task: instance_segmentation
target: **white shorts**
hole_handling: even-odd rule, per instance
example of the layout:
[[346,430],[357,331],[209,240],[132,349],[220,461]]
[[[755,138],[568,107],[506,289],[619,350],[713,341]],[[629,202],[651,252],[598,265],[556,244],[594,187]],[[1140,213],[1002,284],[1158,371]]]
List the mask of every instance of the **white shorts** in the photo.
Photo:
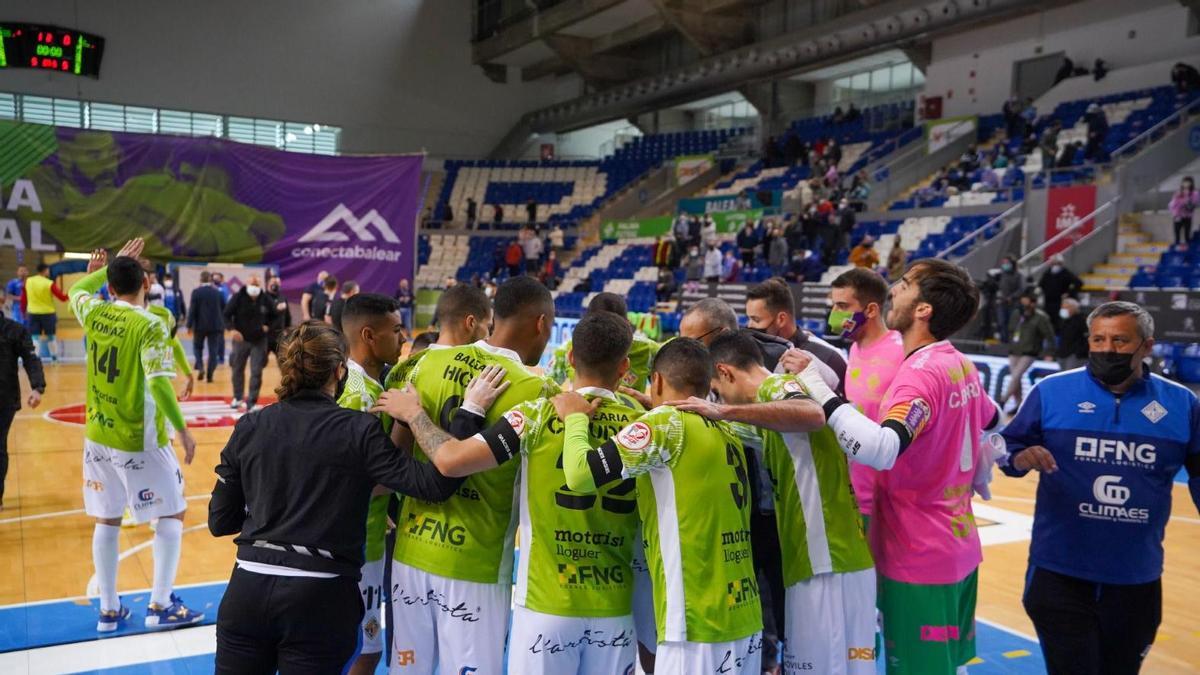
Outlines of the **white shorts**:
[[120,519],[127,506],[134,522],[140,523],[181,513],[186,510],[182,474],[173,449],[170,445],[141,452],[125,452],[85,439],[83,458],[83,474],[85,481],[83,493],[86,514],[99,519]]
[[820,673],[832,675],[874,675],[876,671],[875,656],[876,610],[876,574],[874,568],[855,572],[821,574],[788,587],[785,593],[785,623],[783,669],[785,675]]
[[637,651],[632,616],[587,618],[583,617],[566,617],[541,613],[517,605],[513,610],[512,630],[510,640],[507,672],[511,674],[534,675],[609,675],[633,672]]
[[394,626],[393,650],[390,672],[395,675],[431,675],[436,671],[445,674],[502,675],[504,666],[504,654],[512,588],[510,583],[488,584],[445,578],[393,560],[391,601]]
[[762,644],[762,633],[758,632],[750,636],[739,640],[717,643],[681,642],[663,642],[658,645],[655,666],[655,675],[705,675],[709,674],[736,675],[761,675]]
[[383,584],[386,561],[382,559],[365,563],[361,569],[362,576],[359,582],[359,587],[364,607],[364,616],[361,624],[362,634],[361,654],[379,654],[383,651],[384,633],[382,622],[383,592]]
[[631,565],[633,572],[633,588],[632,611],[637,641],[652,654],[656,652],[657,644],[657,632],[653,591],[648,569],[639,537],[634,553]]

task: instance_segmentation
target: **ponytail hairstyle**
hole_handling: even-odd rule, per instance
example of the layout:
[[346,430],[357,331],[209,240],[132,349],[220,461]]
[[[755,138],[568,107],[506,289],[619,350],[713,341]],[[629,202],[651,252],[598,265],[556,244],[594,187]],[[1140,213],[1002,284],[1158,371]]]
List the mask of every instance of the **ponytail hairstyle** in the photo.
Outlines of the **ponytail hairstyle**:
[[335,374],[338,366],[345,364],[347,357],[347,346],[344,336],[333,326],[317,320],[309,320],[287,331],[281,338],[278,350],[278,360],[282,376],[280,385],[274,390],[280,401],[293,396],[302,390],[319,390],[326,385]]

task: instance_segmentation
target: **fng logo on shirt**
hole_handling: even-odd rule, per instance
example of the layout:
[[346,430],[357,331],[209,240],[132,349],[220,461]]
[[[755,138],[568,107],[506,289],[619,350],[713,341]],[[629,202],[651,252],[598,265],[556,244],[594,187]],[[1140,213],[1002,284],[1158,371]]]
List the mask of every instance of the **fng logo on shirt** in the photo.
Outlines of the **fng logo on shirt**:
[[1152,466],[1156,461],[1156,448],[1152,444],[1118,440],[1081,437],[1077,437],[1074,455],[1077,460],[1117,465],[1144,466]]
[[452,544],[460,547],[465,541],[465,528],[458,525],[450,526],[434,518],[410,513],[408,517],[409,524],[408,529],[408,534],[428,539],[432,541]]

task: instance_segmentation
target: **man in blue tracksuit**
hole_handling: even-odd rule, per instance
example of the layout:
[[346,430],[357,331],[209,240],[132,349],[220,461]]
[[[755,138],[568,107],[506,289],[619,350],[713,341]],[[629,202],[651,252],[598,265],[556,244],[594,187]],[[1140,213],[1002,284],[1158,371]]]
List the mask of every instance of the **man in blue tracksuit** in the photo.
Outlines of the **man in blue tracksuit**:
[[1191,499],[1200,509],[1200,401],[1189,389],[1144,370],[1143,361],[1153,347],[1153,318],[1134,303],[1112,302],[1099,306],[1089,318],[1089,365],[1040,379],[1002,435],[1007,443],[1008,463],[1003,472],[1019,478],[1032,469],[1040,471],[1024,605],[1038,633],[1049,674],[1093,675],[1137,673],[1161,623],[1164,530],[1170,514],[1173,481],[1182,466],[1187,466]]

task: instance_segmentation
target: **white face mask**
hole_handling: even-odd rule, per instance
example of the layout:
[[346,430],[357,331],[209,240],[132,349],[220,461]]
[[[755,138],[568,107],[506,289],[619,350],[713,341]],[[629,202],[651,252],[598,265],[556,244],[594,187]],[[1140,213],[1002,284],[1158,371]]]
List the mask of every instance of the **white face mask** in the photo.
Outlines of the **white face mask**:
[[261,287],[254,285],[247,285],[246,290],[248,295],[253,298],[258,296],[261,293],[262,289]]
[[1068,319],[1070,315],[1068,310],[1065,308],[1061,308],[1059,311],[1060,318],[1064,320]]
[[165,280],[163,285],[167,288],[173,288],[173,281],[171,280]]
[[1053,273],[1060,273],[1063,269],[1061,265],[1054,265],[1050,268]]

